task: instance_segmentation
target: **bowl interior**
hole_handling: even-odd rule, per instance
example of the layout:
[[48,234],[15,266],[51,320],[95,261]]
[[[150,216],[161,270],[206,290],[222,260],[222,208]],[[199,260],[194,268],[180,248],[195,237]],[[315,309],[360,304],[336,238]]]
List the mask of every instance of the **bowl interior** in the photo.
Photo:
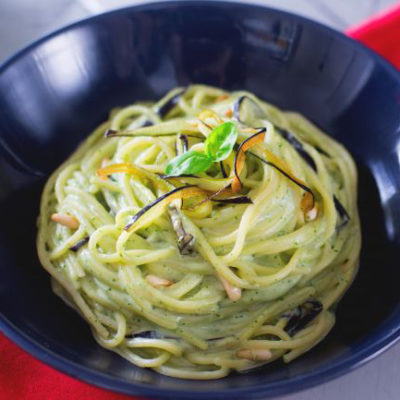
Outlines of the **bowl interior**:
[[[400,173],[399,169],[400,75],[370,52],[334,31],[293,15],[258,7],[220,2],[153,4],[102,15],[65,29],[29,48],[0,68],[0,203],[2,214],[0,233],[0,326],[13,339],[38,356],[73,375],[116,390],[171,398],[180,393],[183,398],[223,398],[229,390],[231,398],[254,398],[288,392],[325,380],[344,372],[385,347],[399,335],[400,319],[398,283],[400,276],[398,262],[400,235]],[[363,244],[359,274],[351,288],[337,308],[337,325],[322,344],[289,365],[278,363],[244,374],[235,374],[218,381],[204,383],[174,379],[132,366],[120,357],[99,347],[93,339],[86,323],[51,292],[49,277],[39,265],[35,248],[36,224],[41,190],[46,177],[97,124],[106,119],[110,109],[140,100],[157,99],[172,87],[192,82],[212,84],[231,90],[246,89],[283,108],[300,111],[347,146],[356,159],[359,170],[359,203],[363,234]]]

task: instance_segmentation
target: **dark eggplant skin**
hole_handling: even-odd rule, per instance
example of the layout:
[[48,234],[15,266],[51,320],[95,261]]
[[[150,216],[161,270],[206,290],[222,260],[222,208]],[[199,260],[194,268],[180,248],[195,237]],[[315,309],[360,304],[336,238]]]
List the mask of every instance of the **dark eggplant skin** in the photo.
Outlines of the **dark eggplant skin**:
[[148,331],[137,332],[139,333],[128,334],[124,337],[127,339],[141,338],[150,339],[162,339],[160,338],[167,339],[177,339],[176,337],[172,336],[165,336],[162,334],[156,331],[150,330],[146,330]]
[[241,96],[234,102],[233,107],[233,118],[240,123],[244,125],[246,125],[240,118],[240,108],[244,100],[248,100],[254,104],[260,111],[261,109],[261,113],[264,113],[264,111],[260,108],[258,104],[251,99],[251,98],[246,95],[242,95],[244,96]]
[[[275,126],[276,131],[280,135],[292,145],[298,152],[303,159],[316,171],[317,169],[314,161],[304,148],[303,144],[291,133],[288,130]],[[240,119],[240,108],[244,100],[247,100],[253,103],[263,114],[263,110],[248,96],[245,95],[238,98],[235,102],[233,106],[233,118],[239,122],[243,124],[245,123]],[[316,148],[320,153],[325,155],[329,157],[329,154],[322,150],[323,149]]]
[[87,236],[80,240],[68,249],[74,252],[76,252],[88,242],[90,238],[91,237]]
[[187,232],[184,228],[182,219],[176,207],[170,205],[169,212],[172,224],[173,227],[177,235],[178,241],[178,248],[181,255],[189,254],[193,252],[195,243],[195,239],[193,235]]
[[[299,154],[316,173],[317,171],[317,166],[312,158],[304,148],[303,144],[292,134],[289,131],[276,127],[276,131],[286,140],[290,143]],[[333,197],[334,203],[336,210],[342,221],[337,227],[337,229],[340,229],[346,225],[350,221],[350,217],[347,211],[335,195]],[[320,153],[330,158],[329,154],[322,149],[316,148]]]
[[296,138],[293,134],[286,130],[278,127],[275,127],[276,132],[287,141],[292,145],[292,146],[314,171],[318,171],[315,163],[313,159],[304,148],[303,144]]
[[183,96],[187,89],[185,87],[169,99],[164,104],[157,108],[156,113],[157,113],[159,117],[163,118],[167,115],[169,111],[171,111],[174,106],[178,103],[180,98]]
[[148,338],[153,339],[158,337],[157,334],[157,332],[149,330],[147,331],[145,331],[133,334],[129,334],[125,336],[125,337],[129,339],[136,338]]
[[184,177],[196,178],[200,179],[201,177],[198,176],[193,174],[183,174],[176,176],[160,174],[158,174],[159,177],[165,180]]
[[[294,147],[308,164],[317,172],[317,168],[314,161],[304,148],[303,144],[290,132],[284,129],[279,127],[275,127],[276,131]],[[314,147],[318,152],[326,157],[331,158],[329,154],[319,147],[318,146],[314,146]]]
[[219,164],[221,172],[223,178],[227,178],[228,176],[223,165],[223,162],[221,161],[220,160]]
[[[105,133],[105,137],[108,138],[118,136],[118,137],[122,137],[124,136],[123,132],[119,133],[121,132],[112,129],[108,129]],[[154,125],[154,123],[153,122],[149,120],[145,120],[139,127],[139,128],[146,127]],[[125,135],[130,137],[132,135]]]
[[188,146],[189,148],[187,136],[183,134],[181,134],[180,133],[179,138],[182,142],[183,146],[183,151],[184,153],[188,151]]
[[246,96],[242,96],[238,98],[233,105],[233,118],[237,120],[238,122],[243,123],[243,122],[240,118],[240,108],[243,101],[247,98],[249,98]]
[[140,211],[133,216],[129,224],[127,224],[124,228],[126,231],[142,216],[150,209],[157,204],[171,195],[183,190],[191,187],[195,187],[195,185],[189,185],[187,186],[179,187],[172,190],[164,194],[156,199],[156,200],[142,208]]
[[112,137],[118,135],[119,132],[115,130],[111,129],[107,129],[109,130],[106,130],[105,135],[106,138]]
[[341,219],[341,221],[337,228],[339,230],[345,226],[350,220],[350,217],[346,209],[345,208],[336,196],[334,194],[334,201],[335,207]]
[[288,174],[283,170],[273,163],[264,159],[256,154],[249,151],[246,153],[250,154],[261,161],[262,162],[274,168],[287,178],[290,180],[305,191],[311,194],[311,195],[313,199],[313,206],[315,202],[315,196],[313,192],[310,188],[295,180]]
[[266,130],[266,128],[254,128],[259,130],[258,131],[240,143],[240,144],[237,148],[237,149],[234,160],[234,172],[235,176],[240,183],[241,184],[242,183],[240,179],[239,174],[237,170],[237,165],[238,157],[243,146],[249,141],[250,141],[257,136],[263,134],[265,134]]
[[283,315],[289,319],[284,329],[288,334],[292,337],[304,328],[320,314],[323,310],[323,306],[321,302],[317,300],[309,300],[304,303],[296,308],[291,312]]
[[[289,131],[276,127],[276,131],[286,140],[291,144],[298,153],[307,163],[316,173],[317,171],[317,166],[312,158],[304,148],[303,144],[292,134]],[[347,211],[335,195],[333,197],[334,203],[336,210],[342,221],[337,227],[337,229],[340,229],[346,225],[350,221],[350,217]],[[320,153],[328,157],[331,157],[326,152],[321,149],[316,148]]]
[[153,126],[154,124],[153,122],[149,120],[145,120],[141,126],[139,127],[144,127]]
[[[290,143],[297,152],[314,171],[317,172],[317,167],[313,159],[310,155],[304,148],[303,144],[289,131],[275,125],[276,132],[289,143]],[[156,111],[160,117],[165,116],[177,103],[182,95],[186,92],[186,87],[172,97]],[[341,221],[337,227],[337,229],[341,229],[350,221],[350,217],[347,211],[335,195],[333,199],[337,211]],[[249,100],[258,107],[258,105],[249,97],[245,95],[238,98],[233,105],[233,118],[237,120],[240,123],[244,124],[240,117],[240,107],[244,100]],[[287,174],[274,164],[262,159],[251,152],[247,152],[258,158],[263,162],[273,167],[290,179],[304,190],[311,193],[314,200],[314,194],[309,188],[295,181]],[[105,132],[105,137],[123,136],[123,133],[110,129]],[[186,135],[181,135],[178,137],[182,140],[184,151],[187,151],[188,147],[188,143]],[[143,209],[133,217],[137,217],[129,226],[135,222],[142,214],[138,215],[143,211],[144,214],[147,210]],[[142,127],[154,125],[151,121],[147,120],[142,124]],[[223,177],[226,178],[226,173],[221,162],[220,164],[221,172]],[[330,158],[329,154],[321,149],[317,148],[320,153]],[[255,134],[256,135],[266,131],[264,127],[262,132],[260,127],[260,131]],[[168,179],[168,176],[163,176],[164,179]],[[236,155],[236,157],[240,149],[240,145]],[[187,176],[195,177],[192,174]],[[235,163],[235,170],[236,168],[236,161]]]
[[245,196],[240,196],[236,197],[223,199],[216,199],[212,198],[211,201],[212,201],[224,204],[253,204],[253,202],[249,197]]

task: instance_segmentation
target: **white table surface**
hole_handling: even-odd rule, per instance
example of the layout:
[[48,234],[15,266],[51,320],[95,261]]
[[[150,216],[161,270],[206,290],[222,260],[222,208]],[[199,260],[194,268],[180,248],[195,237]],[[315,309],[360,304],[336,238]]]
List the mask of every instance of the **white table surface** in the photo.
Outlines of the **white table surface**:
[[[0,63],[14,52],[45,33],[94,13],[117,7],[121,4],[140,3],[134,0],[4,0],[0,0]],[[397,344],[382,355],[360,368],[346,375],[335,380],[297,394],[282,397],[278,400],[400,400],[400,344]],[[336,29],[343,30],[366,19],[370,15],[382,10],[398,2],[397,0],[243,0],[252,3],[260,3],[297,13],[319,21]]]

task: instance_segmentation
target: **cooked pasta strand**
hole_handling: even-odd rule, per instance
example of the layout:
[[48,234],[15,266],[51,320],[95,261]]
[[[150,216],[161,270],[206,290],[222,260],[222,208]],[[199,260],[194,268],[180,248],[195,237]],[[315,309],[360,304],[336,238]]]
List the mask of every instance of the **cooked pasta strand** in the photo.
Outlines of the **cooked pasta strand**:
[[[246,92],[229,92],[203,85],[192,86],[174,89],[158,102],[131,105],[114,112],[108,121],[99,127],[48,180],[42,196],[37,243],[38,253],[43,267],[52,275],[54,292],[78,310],[91,326],[97,342],[140,367],[153,369],[165,375],[186,379],[217,379],[225,376],[232,370],[243,371],[281,358],[288,363],[314,346],[328,334],[334,323],[334,307],[356,275],[361,241],[356,199],[357,173],[353,160],[345,149],[299,114],[284,112]],[[174,158],[190,152],[205,153],[207,141],[215,128],[226,121],[237,130],[228,154],[199,173],[165,177],[166,166]],[[331,157],[321,156],[320,149]]]

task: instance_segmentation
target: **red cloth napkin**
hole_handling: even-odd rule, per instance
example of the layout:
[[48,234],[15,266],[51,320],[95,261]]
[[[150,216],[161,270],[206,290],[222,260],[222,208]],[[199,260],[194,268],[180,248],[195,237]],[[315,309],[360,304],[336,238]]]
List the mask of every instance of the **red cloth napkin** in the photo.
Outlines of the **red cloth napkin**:
[[23,351],[4,336],[0,334],[0,400],[136,400],[141,399],[118,394],[89,385],[68,376],[42,363]]
[[400,69],[400,1],[396,6],[378,15],[373,17],[362,24],[349,29],[346,33],[350,36],[360,41],[375,51],[399,69]]
[[[117,394],[88,385],[55,370],[30,356],[0,334],[0,400],[16,399],[21,400],[87,400],[91,399],[102,400],[134,400],[135,398]],[[370,47],[400,69],[400,4],[383,14],[379,15],[363,24],[347,31],[349,35]]]

